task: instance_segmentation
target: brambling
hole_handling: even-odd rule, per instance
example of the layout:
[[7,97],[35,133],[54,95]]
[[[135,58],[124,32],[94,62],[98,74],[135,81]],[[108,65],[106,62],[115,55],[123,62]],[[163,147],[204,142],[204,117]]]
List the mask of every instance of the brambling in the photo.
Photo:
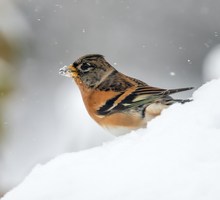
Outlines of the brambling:
[[72,64],[64,67],[59,70],[60,74],[74,79],[79,88],[86,108],[90,116],[101,126],[108,129],[113,135],[121,135],[142,127],[146,127],[148,121],[159,115],[163,109],[176,102],[181,103],[189,102],[189,99],[184,100],[180,99],[174,99],[169,95],[176,93],[192,89],[192,87],[173,89],[163,89],[151,86],[137,79],[122,74],[109,64],[102,55],[96,54],[90,54],[81,57]]

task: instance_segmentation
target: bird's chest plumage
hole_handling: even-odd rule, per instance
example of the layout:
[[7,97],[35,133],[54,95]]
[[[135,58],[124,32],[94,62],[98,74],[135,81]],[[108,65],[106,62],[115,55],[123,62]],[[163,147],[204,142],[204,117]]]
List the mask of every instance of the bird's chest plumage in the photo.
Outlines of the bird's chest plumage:
[[[127,111],[123,112],[117,112],[109,114],[104,114],[102,115],[97,113],[97,112],[101,107],[105,106],[109,99],[111,99],[119,94],[116,92],[95,91],[95,92],[91,90],[90,92],[83,92],[82,95],[83,100],[86,108],[90,116],[99,124],[104,128],[107,129],[115,135],[119,135],[127,133],[135,129],[146,126],[145,120],[142,117],[138,112]],[[111,106],[114,106],[114,102],[113,105]]]
[[115,92],[110,92],[100,91],[94,90],[96,91],[90,90],[89,92],[85,93],[86,92],[81,93],[82,95],[83,100],[86,108],[91,117],[97,121],[98,120],[99,122],[99,119],[105,117],[103,116],[99,116],[99,114],[97,112],[100,108],[108,104],[108,100],[112,98],[112,96],[116,96],[118,94]]

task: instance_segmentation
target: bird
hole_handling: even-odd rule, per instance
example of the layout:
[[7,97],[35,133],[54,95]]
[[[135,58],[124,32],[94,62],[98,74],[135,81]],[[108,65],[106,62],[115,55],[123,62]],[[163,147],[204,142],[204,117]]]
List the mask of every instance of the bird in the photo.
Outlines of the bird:
[[108,130],[112,134],[116,136],[124,135],[134,130],[147,127],[148,122],[160,114],[166,108],[175,103],[181,103],[181,104],[192,101],[189,99],[174,99],[169,95],[176,93],[193,89],[193,87],[189,87],[174,89],[164,89],[157,87],[153,87],[142,81],[128,76],[115,69],[111,64],[107,62],[103,55],[97,54],[89,54],[81,57],[68,66],[64,66],[59,70],[59,74],[68,77],[73,78],[81,93],[84,104],[89,115],[102,127]]

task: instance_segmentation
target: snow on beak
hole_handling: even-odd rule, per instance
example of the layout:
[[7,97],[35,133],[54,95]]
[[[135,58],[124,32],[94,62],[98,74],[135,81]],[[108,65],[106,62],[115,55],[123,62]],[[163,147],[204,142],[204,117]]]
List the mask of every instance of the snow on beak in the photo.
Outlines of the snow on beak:
[[76,69],[74,68],[72,64],[71,65],[62,67],[61,69],[60,67],[59,74],[67,77],[71,77],[75,78],[77,75]]

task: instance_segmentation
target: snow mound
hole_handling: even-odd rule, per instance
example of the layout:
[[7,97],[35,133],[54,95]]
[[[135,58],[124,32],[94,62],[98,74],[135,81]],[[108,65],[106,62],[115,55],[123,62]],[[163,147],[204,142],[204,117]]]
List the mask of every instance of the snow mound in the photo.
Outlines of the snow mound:
[[65,154],[58,157],[44,165],[40,165],[36,166],[27,178],[17,187],[5,195],[2,200],[89,200],[151,200],[155,199],[180,200],[184,199],[191,200],[200,199],[215,200],[220,199],[220,110],[219,102],[220,96],[220,79],[214,80],[204,85],[194,93],[193,97],[194,101],[182,105],[176,104],[165,110],[162,114],[150,123],[147,129],[139,130],[127,135],[117,138],[111,142],[103,144],[102,146],[79,152]]

